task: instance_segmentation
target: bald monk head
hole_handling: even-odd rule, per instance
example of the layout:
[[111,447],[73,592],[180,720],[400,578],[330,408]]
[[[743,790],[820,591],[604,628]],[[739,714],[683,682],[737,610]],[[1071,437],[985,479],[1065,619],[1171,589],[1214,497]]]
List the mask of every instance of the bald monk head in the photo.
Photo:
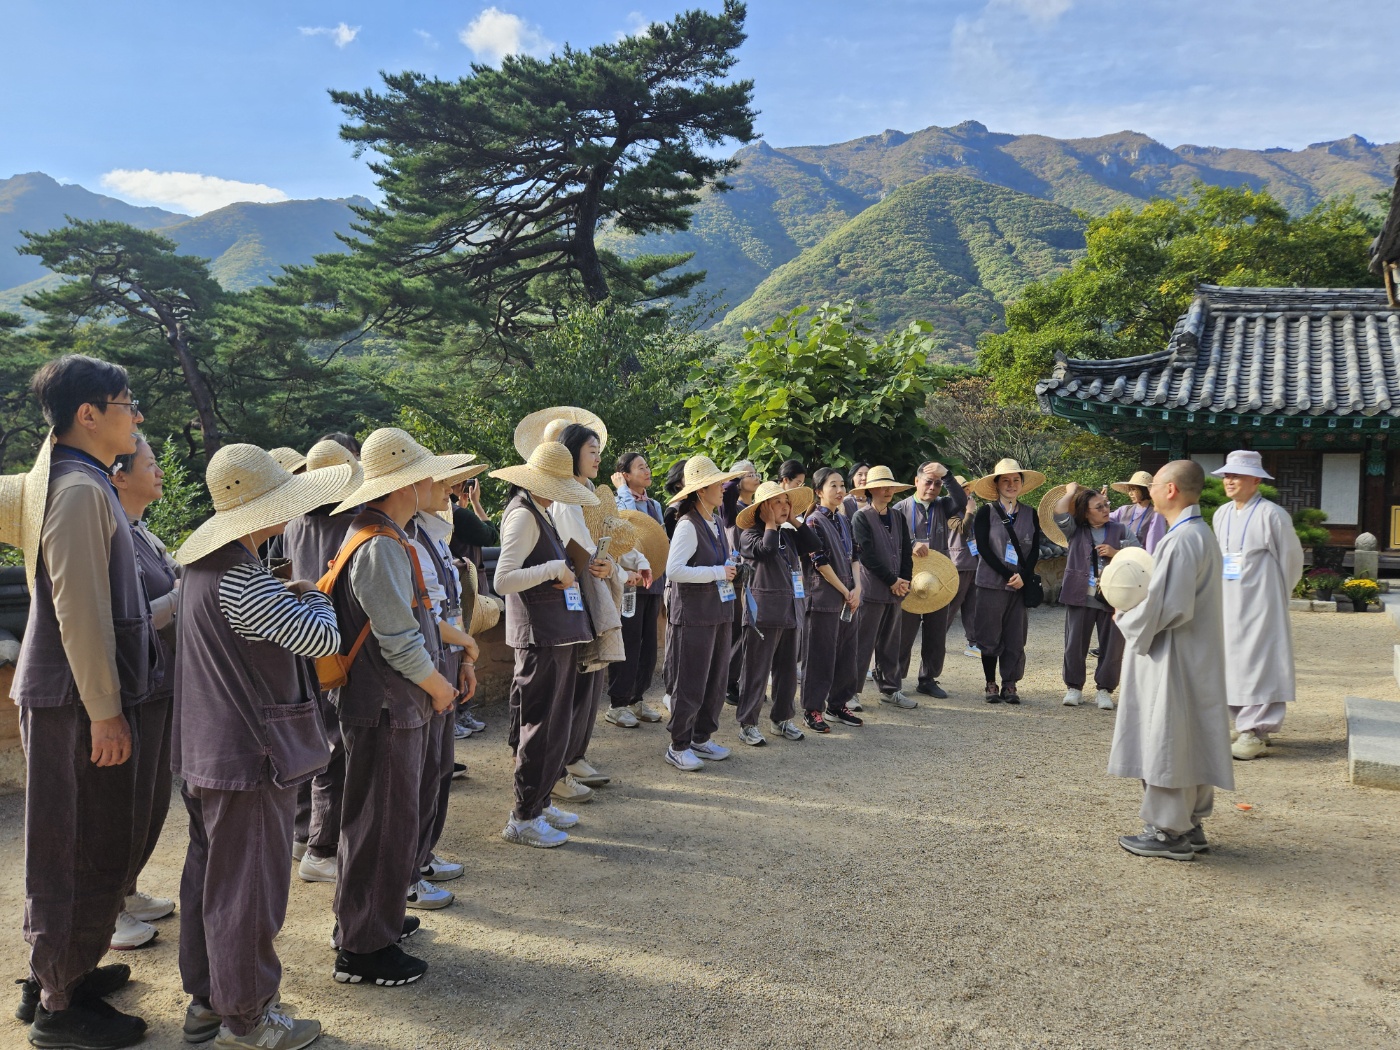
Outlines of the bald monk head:
[[1204,470],[1199,464],[1191,460],[1176,460],[1166,464],[1155,475],[1149,493],[1155,506],[1170,526],[1184,510],[1199,503],[1204,484]]

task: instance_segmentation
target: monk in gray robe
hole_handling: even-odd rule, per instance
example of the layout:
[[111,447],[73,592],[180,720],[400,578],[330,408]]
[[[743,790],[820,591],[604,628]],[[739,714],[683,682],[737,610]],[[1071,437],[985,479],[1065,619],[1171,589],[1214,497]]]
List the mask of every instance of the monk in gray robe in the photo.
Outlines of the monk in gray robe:
[[1214,515],[1214,530],[1221,549],[1227,652],[1226,675],[1228,703],[1238,736],[1231,747],[1234,759],[1249,760],[1269,753],[1269,736],[1281,728],[1288,703],[1296,698],[1295,670],[1288,602],[1303,570],[1303,551],[1288,511],[1258,494],[1262,480],[1273,478],[1264,470],[1259,452],[1240,450],[1229,453],[1225,465],[1213,473],[1223,478],[1226,495],[1233,501],[1220,507]]
[[1149,589],[1140,605],[1116,613],[1116,622],[1126,641],[1120,704],[1108,768],[1109,774],[1140,779],[1145,789],[1140,813],[1145,825],[1143,834],[1119,838],[1121,847],[1140,856],[1187,860],[1208,848],[1202,822],[1212,812],[1215,787],[1234,789],[1226,707],[1224,627],[1222,621],[1220,552],[1197,506],[1204,483],[1203,468],[1189,459],[1170,462],[1153,478],[1152,499],[1170,527],[1157,549]]

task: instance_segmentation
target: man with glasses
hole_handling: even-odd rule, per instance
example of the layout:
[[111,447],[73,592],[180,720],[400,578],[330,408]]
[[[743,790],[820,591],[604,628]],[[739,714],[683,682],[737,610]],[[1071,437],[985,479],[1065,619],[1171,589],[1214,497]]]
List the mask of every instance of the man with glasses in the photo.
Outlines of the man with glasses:
[[18,1017],[32,1016],[31,1041],[39,1046],[122,1047],[143,1038],[146,1022],[113,1009],[100,999],[125,983],[131,971],[124,965],[96,967],[109,946],[151,814],[137,812],[135,784],[142,739],[132,709],[150,695],[151,622],[128,521],[109,476],[115,457],[136,452],[141,413],[121,367],[88,357],[69,354],[42,367],[31,386],[52,432],[34,467],[46,474],[43,490],[23,497],[40,499],[42,524],[35,547],[24,544],[31,585],[30,611],[11,694],[20,707],[21,730],[27,761],[25,938],[31,946],[31,981],[24,985]]
[[[913,544],[913,556],[920,556],[931,550],[947,556],[949,552],[949,519],[959,517],[966,511],[967,497],[960,484],[946,489],[942,481],[948,474],[948,467],[936,462],[925,462],[919,468],[915,478],[915,494],[895,504],[893,509],[907,519]],[[915,640],[920,637],[920,661],[916,692],[941,699],[948,695],[938,682],[944,668],[949,608],[945,607],[930,613],[901,612],[900,679],[908,677]]]

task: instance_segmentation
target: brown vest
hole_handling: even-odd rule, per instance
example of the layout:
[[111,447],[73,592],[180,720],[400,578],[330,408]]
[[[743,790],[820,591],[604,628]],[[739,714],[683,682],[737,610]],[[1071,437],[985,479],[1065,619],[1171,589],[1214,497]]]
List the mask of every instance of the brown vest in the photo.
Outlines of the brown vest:
[[[857,516],[866,516],[873,538],[876,558],[898,575],[900,567],[901,535],[898,512],[892,507],[888,510],[890,528],[886,528],[879,513],[872,507],[868,505],[857,511]],[[862,604],[893,604],[900,601],[892,592],[889,586],[873,573],[862,563],[860,567]]]
[[[155,538],[148,533],[144,525],[138,522],[131,526],[137,562],[148,601],[163,597],[174,589],[176,578]],[[155,642],[154,660],[150,675],[151,699],[169,699],[174,693],[174,655],[176,643],[176,626],[173,620],[163,628],[153,631]]]
[[283,551],[291,563],[292,579],[315,582],[325,575],[344,541],[355,516],[354,511],[337,514],[326,514],[313,511],[289,522],[283,536]]
[[777,629],[797,627],[797,599],[793,588],[792,573],[802,571],[797,549],[797,533],[793,530],[768,530],[760,523],[756,527],[740,530],[740,552],[754,565],[753,575],[746,589],[743,614],[745,625]]
[[[360,726],[376,726],[387,703],[390,728],[411,729],[425,725],[433,715],[431,700],[426,692],[393,669],[382,655],[378,641],[371,630],[348,672],[347,684],[329,694],[342,723]],[[356,551],[337,579],[331,594],[342,639],[341,652],[346,654],[369,619],[350,585],[353,562],[372,544],[396,542],[387,536],[373,539]],[[436,667],[440,646],[435,621],[424,595],[413,610],[428,652]],[[411,546],[405,533],[387,515],[366,508],[351,520],[350,533],[372,525],[388,526],[397,532],[405,546]],[[411,589],[417,589],[416,581],[409,584]]]
[[[155,646],[147,597],[142,587],[132,532],[124,525],[128,520],[113,488],[101,468],[88,458],[59,445],[53,450],[49,484],[50,493],[57,480],[75,472],[86,475],[107,495],[117,526],[111,538],[106,570],[109,578],[116,664],[123,707],[132,707],[148,697]],[[54,609],[52,581],[44,562],[41,549],[22,647],[10,695],[20,707],[56,707],[80,701]]]
[[[823,508],[817,508],[807,515],[805,526],[816,532],[826,553],[827,563],[847,589],[854,589],[854,569],[851,552],[846,547],[851,541],[851,525],[840,512],[831,516]],[[835,588],[813,567],[809,566],[806,574],[808,601],[808,608],[814,612],[838,612],[846,603],[840,592]]]
[[[568,609],[564,592],[555,586],[556,581],[548,580],[527,590],[505,595],[506,639],[508,646],[519,649],[575,644],[592,640],[593,633],[587,612]],[[549,516],[540,512],[527,493],[521,492],[509,501],[502,517],[503,528],[506,515],[519,508],[534,516],[538,531],[537,542],[521,566],[526,568],[566,559],[564,548]]]
[[[735,616],[734,603],[722,601],[716,582],[692,583],[679,583],[671,581],[671,602],[669,606],[669,622],[676,625],[699,626],[712,626],[734,622]],[[687,563],[691,566],[720,566],[726,563],[731,549],[724,528],[720,529],[717,537],[713,524],[716,519],[706,522],[693,507],[684,516],[690,520],[697,535],[697,550]]]
[[[1036,508],[1019,503],[1014,523],[1018,546],[1022,559],[1030,558],[1037,528]],[[1005,562],[1005,556],[1008,534],[1001,520],[1002,506],[996,501],[979,508],[978,514],[985,508],[989,516],[990,540],[994,554]],[[976,586],[991,589],[1004,589],[1007,581],[988,565],[983,558],[979,556],[979,563],[974,581]],[[1011,567],[1014,573],[1025,569],[1024,559],[1020,566]]]
[[[1061,605],[1084,606],[1090,605],[1088,590],[1089,576],[1094,553],[1091,528],[1087,523],[1077,528],[1069,544],[1059,601]],[[1121,548],[1128,531],[1125,525],[1110,521],[1105,527],[1105,542],[1116,548]],[[1100,557],[1097,576],[1100,581],[1107,562]]]
[[233,541],[185,568],[179,597],[178,644],[175,663],[172,768],[188,783],[215,790],[250,790],[269,777],[280,787],[291,787],[324,770],[331,756],[307,661],[276,643],[245,638],[232,629],[219,602],[219,588],[225,574],[238,565],[258,561],[240,542]]

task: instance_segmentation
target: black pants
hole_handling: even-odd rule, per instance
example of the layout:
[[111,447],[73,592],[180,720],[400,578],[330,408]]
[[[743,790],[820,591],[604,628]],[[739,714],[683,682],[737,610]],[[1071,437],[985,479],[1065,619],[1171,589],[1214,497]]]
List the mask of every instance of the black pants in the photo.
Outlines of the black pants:
[[657,661],[658,643],[658,624],[662,601],[661,594],[649,594],[639,590],[636,596],[635,616],[622,618],[622,630],[626,659],[622,662],[609,664],[607,689],[611,707],[624,707],[641,700],[651,685]]
[[918,671],[918,685],[925,687],[931,686],[943,673],[946,654],[946,638],[949,614],[947,606],[934,612],[922,614],[901,612],[900,679],[908,678],[915,641],[919,640],[920,660]]
[[901,635],[901,618],[904,614],[897,600],[886,603],[862,604],[856,615],[858,634],[858,666],[862,676],[870,666],[873,655],[875,666],[875,682],[882,693],[890,695],[901,689],[902,679],[899,666]]

